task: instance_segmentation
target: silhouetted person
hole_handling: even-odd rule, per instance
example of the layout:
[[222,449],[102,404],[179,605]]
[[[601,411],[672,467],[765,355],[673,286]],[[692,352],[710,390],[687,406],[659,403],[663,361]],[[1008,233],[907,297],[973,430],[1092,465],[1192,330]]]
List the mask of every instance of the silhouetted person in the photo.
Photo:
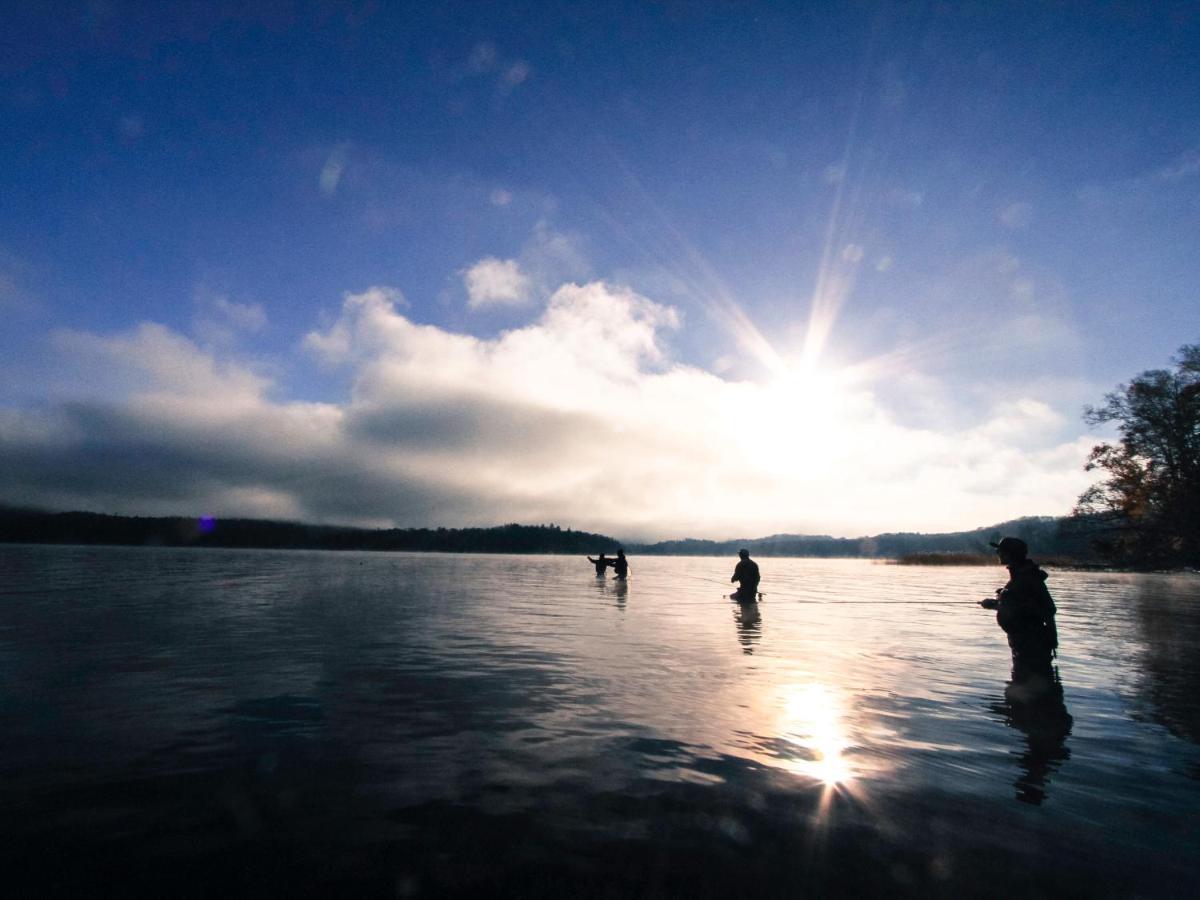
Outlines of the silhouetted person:
[[623,549],[618,548],[616,558],[612,563],[615,573],[615,577],[622,580],[626,579],[630,570],[630,567],[624,553]]
[[983,600],[979,604],[985,608],[997,610],[997,623],[1005,631],[1013,657],[1015,671],[1018,665],[1033,671],[1049,666],[1050,659],[1059,644],[1055,620],[1056,608],[1046,586],[1047,574],[1027,557],[1028,548],[1023,540],[1005,536],[999,543],[993,543],[1001,563],[1008,568],[1010,578],[1006,585],[996,591],[996,597]]
[[595,568],[596,577],[602,578],[605,577],[607,568],[615,563],[615,560],[609,560],[603,552],[601,552],[598,559],[594,559],[590,556],[586,557],[588,561],[594,564]]
[[740,586],[732,597],[740,602],[749,602],[756,601],[758,594],[758,587],[761,579],[758,565],[750,558],[749,551],[742,548],[739,552],[739,561],[730,580],[732,582],[738,582]]

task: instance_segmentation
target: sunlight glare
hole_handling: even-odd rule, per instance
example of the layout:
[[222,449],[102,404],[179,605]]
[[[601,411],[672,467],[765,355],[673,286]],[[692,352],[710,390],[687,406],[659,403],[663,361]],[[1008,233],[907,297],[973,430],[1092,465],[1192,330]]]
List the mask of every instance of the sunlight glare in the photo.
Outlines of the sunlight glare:
[[818,683],[789,689],[785,700],[780,732],[784,739],[802,750],[803,755],[788,761],[788,767],[791,771],[813,778],[831,788],[844,784],[853,778],[853,772],[844,754],[848,743],[837,698],[828,688]]
[[847,441],[847,414],[850,399],[838,373],[790,364],[750,400],[753,406],[751,417],[757,424],[753,435],[740,436],[742,455],[753,470],[772,477],[788,476],[822,467],[832,449]]

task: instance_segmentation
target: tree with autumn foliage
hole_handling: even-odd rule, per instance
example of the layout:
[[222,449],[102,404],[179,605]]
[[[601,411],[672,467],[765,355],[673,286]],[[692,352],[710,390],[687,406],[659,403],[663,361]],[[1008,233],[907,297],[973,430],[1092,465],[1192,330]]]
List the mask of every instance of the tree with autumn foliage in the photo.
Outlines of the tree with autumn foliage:
[[1115,562],[1143,567],[1176,566],[1200,566],[1200,344],[1184,345],[1172,360],[1173,368],[1146,371],[1105,396],[1104,405],[1084,409],[1084,420],[1091,425],[1116,424],[1118,440],[1098,444],[1092,449],[1086,469],[1105,473],[1106,478],[1081,494],[1075,514],[1089,517],[1100,526],[1098,549]]

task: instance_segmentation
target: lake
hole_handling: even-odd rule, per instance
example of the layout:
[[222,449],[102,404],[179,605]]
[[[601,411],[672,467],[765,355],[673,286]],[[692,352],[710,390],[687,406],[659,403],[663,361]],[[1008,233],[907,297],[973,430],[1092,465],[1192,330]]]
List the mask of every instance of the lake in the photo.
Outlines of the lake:
[[584,558],[0,545],[0,854],[7,896],[688,896],[1196,896],[1200,887],[1200,576],[1052,571],[1049,585],[1059,608],[1059,683],[1032,697],[1010,688],[1010,654],[992,615],[975,604],[1005,580],[1001,567],[901,567],[862,560],[762,559],[764,602],[743,607],[726,599],[735,558],[633,557],[629,583],[597,579]]

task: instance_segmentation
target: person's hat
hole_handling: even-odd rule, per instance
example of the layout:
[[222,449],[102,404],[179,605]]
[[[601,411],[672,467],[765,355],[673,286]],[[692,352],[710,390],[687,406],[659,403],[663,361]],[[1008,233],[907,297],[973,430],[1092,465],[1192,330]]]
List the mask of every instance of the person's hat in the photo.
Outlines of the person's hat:
[[1004,537],[998,542],[989,542],[990,546],[996,549],[999,553],[1003,553],[1019,557],[1027,556],[1028,550],[1027,544],[1023,540],[1013,537]]

